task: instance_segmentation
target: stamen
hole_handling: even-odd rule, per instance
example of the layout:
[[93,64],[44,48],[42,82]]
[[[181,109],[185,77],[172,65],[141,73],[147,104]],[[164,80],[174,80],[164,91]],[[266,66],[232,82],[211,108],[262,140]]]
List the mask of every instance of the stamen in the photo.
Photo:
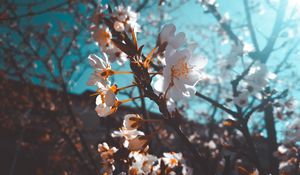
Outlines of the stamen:
[[185,58],[180,58],[182,59],[179,59],[177,63],[171,67],[171,76],[177,78],[182,78],[186,79],[188,78],[188,74],[191,68],[186,61]]

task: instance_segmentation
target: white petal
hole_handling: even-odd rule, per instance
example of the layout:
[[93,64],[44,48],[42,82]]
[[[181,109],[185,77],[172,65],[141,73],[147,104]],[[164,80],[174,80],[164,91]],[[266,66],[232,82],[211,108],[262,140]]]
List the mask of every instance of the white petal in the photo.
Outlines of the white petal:
[[170,39],[168,42],[169,45],[170,43],[173,47],[173,48],[177,49],[178,48],[186,42],[186,38],[185,33],[181,32],[179,33],[175,36],[171,38]]
[[96,105],[104,104],[103,103],[101,96],[102,95],[98,95],[96,98]]
[[176,30],[176,28],[174,24],[168,24],[164,26],[161,31],[160,36],[161,43],[163,43],[169,40],[170,37],[174,36],[174,34]]
[[196,56],[194,57],[190,57],[190,58],[188,62],[190,65],[195,66],[195,69],[201,70],[202,69],[207,65],[208,61],[205,57],[201,56]]
[[89,61],[90,65],[94,67],[95,68],[99,69],[103,69],[105,68],[105,64],[103,60],[96,55],[94,54],[92,54],[88,56]]
[[105,95],[105,102],[107,106],[113,106],[115,103],[116,99],[116,95],[110,90],[108,90]]
[[99,117],[105,117],[111,114],[112,113],[110,109],[111,108],[104,105],[100,104],[101,105],[97,105],[95,109],[95,110],[97,113]]
[[187,80],[186,78],[182,78],[182,82],[185,84],[192,86],[195,86],[197,82],[201,79],[201,74],[199,72],[195,71],[191,71],[188,75]]
[[164,77],[160,75],[157,75],[155,78],[154,86],[153,86],[155,90],[159,92],[163,92],[164,91],[163,87],[164,81]]

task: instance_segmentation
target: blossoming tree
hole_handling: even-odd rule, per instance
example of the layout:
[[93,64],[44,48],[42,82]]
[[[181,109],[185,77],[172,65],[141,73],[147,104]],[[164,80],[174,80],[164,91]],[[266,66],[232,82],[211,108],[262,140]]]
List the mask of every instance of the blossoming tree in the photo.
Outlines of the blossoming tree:
[[[70,71],[68,75],[63,71],[69,68],[68,64],[64,64],[69,50],[78,56],[74,65],[87,62],[93,70],[86,85],[96,87],[96,92],[91,94],[95,98],[94,111],[104,123],[116,122],[119,127],[108,128],[105,140],[98,145],[99,163],[95,162],[94,156],[90,154],[90,149],[79,129],[75,127],[74,131],[78,136],[79,143],[88,155],[88,159],[93,165],[92,169],[82,156],[75,141],[66,136],[75,151],[84,162],[89,170],[99,174],[222,174],[226,175],[233,174],[300,174],[299,142],[300,138],[299,118],[295,100],[288,95],[288,91],[296,95],[298,76],[290,77],[292,83],[284,82],[282,78],[288,78],[294,71],[289,59],[299,53],[300,38],[295,33],[299,32],[299,15],[288,0],[271,1],[267,0],[263,2],[242,0],[244,19],[233,20],[228,13],[222,14],[219,10],[219,3],[214,0],[201,0],[196,3],[208,15],[216,19],[213,25],[190,24],[190,33],[181,32],[179,28],[163,16],[170,9],[174,12],[183,2],[164,1],[154,2],[145,0],[141,3],[117,1],[80,4],[75,7],[86,7],[90,14],[89,20],[85,20],[79,12],[71,11],[78,20],[84,23],[70,32],[65,32],[64,27],[60,27],[62,45],[67,34],[73,37],[65,50],[55,52],[51,46],[57,39],[50,42],[42,34],[40,40],[51,48],[49,56],[40,63],[46,67],[47,72],[37,73],[28,68],[33,63],[39,62],[39,56],[43,54],[42,49],[37,51],[34,45],[23,38],[24,43],[35,56],[31,61],[23,60],[27,68],[19,67],[16,63],[19,57],[15,56],[11,64],[8,58],[3,62],[13,66],[12,70],[3,67],[9,77],[15,77],[23,81],[27,80],[32,81],[32,77],[42,78],[46,81],[53,80],[45,84],[63,90],[66,107],[74,125],[78,126],[78,122],[72,111],[68,93],[68,84],[80,75]],[[271,32],[267,34],[254,24],[254,14],[266,10],[276,14]],[[76,36],[83,30],[90,33],[89,44],[94,42],[99,52],[89,51],[89,56],[83,57]],[[145,24],[139,22],[145,17],[140,14],[155,5],[159,7],[162,15],[157,19],[149,14]],[[19,16],[13,13],[13,6],[8,6],[11,10],[3,13],[1,19],[8,20],[34,15],[36,13],[27,13]],[[142,109],[138,112],[115,116],[118,109],[125,105],[130,105]],[[276,58],[276,54],[284,56],[270,65],[268,60]],[[18,28],[13,25],[11,26],[20,36],[25,37]],[[195,118],[202,124],[196,124],[186,118]],[[8,44],[3,51],[17,46]],[[286,123],[287,129],[279,133]],[[228,46],[227,51],[219,45]],[[195,39],[191,40],[191,34],[196,35]],[[7,53],[6,58],[14,53]],[[25,77],[21,71],[27,72]],[[119,86],[125,82],[126,86]],[[68,2],[70,7],[73,2]]]

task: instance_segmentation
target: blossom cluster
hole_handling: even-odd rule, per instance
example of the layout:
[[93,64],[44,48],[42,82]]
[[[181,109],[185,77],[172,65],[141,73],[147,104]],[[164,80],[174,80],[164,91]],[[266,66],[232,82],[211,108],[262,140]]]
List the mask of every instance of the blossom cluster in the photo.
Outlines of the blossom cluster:
[[117,6],[115,9],[115,13],[113,13],[105,14],[106,11],[108,7],[107,5],[104,6],[100,6],[97,13],[96,12],[93,18],[94,23],[91,27],[92,34],[93,38],[97,43],[101,50],[107,54],[111,62],[116,62],[121,65],[127,60],[127,55],[114,45],[112,41],[112,33],[108,26],[107,25],[102,23],[100,25],[99,21],[106,16],[107,16],[114,20],[113,25],[113,27],[116,32],[120,32],[129,31],[139,32],[141,29],[140,25],[137,22],[138,14],[131,10],[130,6],[126,8],[122,6]]
[[[178,174],[176,173],[187,175],[192,173],[192,169],[185,165],[185,161],[183,158],[182,153],[177,153],[173,152],[167,153],[163,153],[163,156],[159,158],[149,153],[148,152],[148,144],[152,136],[150,135],[146,136],[144,132],[138,130],[144,122],[148,122],[150,120],[143,119],[140,115],[134,114],[126,114],[123,121],[123,126],[119,130],[112,133],[112,137],[121,137],[123,140],[123,147],[118,149],[115,147],[109,147],[106,142],[98,145],[98,150],[102,159],[103,168],[102,171],[108,174],[112,174],[115,169],[115,158],[122,152],[127,152],[122,158],[120,164],[128,164],[127,172],[124,172],[132,175],[149,174],[157,175],[162,174]],[[128,152],[122,149],[125,148]]]
[[[115,13],[111,12],[107,15],[105,11],[108,7],[101,6],[99,12],[94,17],[94,23],[92,27],[92,34],[102,51],[103,59],[93,54],[88,57],[90,64],[95,70],[87,84],[93,86],[97,86],[96,111],[100,117],[105,117],[115,112],[119,105],[125,103],[117,99],[117,92],[128,87],[118,88],[118,85],[110,85],[109,77],[116,74],[129,74],[132,72],[122,72],[112,70],[110,63],[116,61],[120,64],[124,64],[127,58],[132,58],[126,51],[138,48],[136,38],[136,31],[140,31],[140,27],[137,23],[137,15],[130,8],[116,7]],[[176,28],[172,23],[164,26],[159,34],[159,43],[146,58],[144,61],[139,60],[139,66],[143,67],[148,70],[149,74],[154,75],[156,80],[151,83],[158,94],[163,94],[170,109],[175,110],[174,101],[185,99],[190,97],[196,93],[196,85],[204,76],[203,70],[208,60],[201,56],[194,56],[193,53],[197,44],[188,44],[185,34],[182,32],[175,34]],[[149,72],[153,69],[150,66],[154,56],[157,56],[161,65],[162,69],[157,72]],[[125,37],[128,33],[132,35],[133,44],[135,48],[125,48],[124,43],[128,42]],[[111,55],[110,48],[114,48],[119,53]],[[124,41],[115,41],[112,33],[119,39]],[[104,19],[110,22],[104,23],[99,23],[99,21]],[[129,87],[139,86],[133,82]],[[127,102],[136,98],[125,100]]]
[[[162,115],[162,119],[152,119],[149,115],[145,118],[137,114],[129,114],[124,116],[123,126],[111,134],[112,138],[117,139],[122,143],[116,147],[112,147],[105,143],[99,144],[98,149],[102,161],[104,174],[112,174],[121,165],[118,171],[129,174],[191,174],[192,170],[187,166],[182,154],[173,152],[163,153],[161,157],[151,154],[149,142],[161,131],[161,127],[169,122],[169,126],[174,127],[180,132],[180,124],[176,123],[178,118],[177,102],[189,99],[195,95],[202,97],[197,90],[197,84],[203,80],[207,80],[211,77],[205,73],[204,69],[207,65],[208,60],[204,57],[195,54],[197,45],[193,43],[188,43],[185,33],[176,31],[175,25],[171,24],[164,25],[158,35],[156,45],[146,57],[143,53],[144,44],[139,47],[137,40],[137,32],[141,32],[141,27],[137,22],[138,14],[132,11],[130,7],[125,8],[121,6],[112,9],[107,6],[101,6],[93,18],[92,35],[100,48],[102,57],[91,54],[88,58],[90,64],[94,70],[89,80],[88,85],[97,87],[96,96],[96,111],[99,117],[106,117],[116,112],[120,105],[137,99],[148,98],[157,104]],[[221,73],[224,78],[231,73],[240,59],[244,67],[237,68],[241,73],[232,80],[232,90],[231,101],[235,104],[237,111],[232,110],[208,97],[203,98],[231,115],[227,123],[222,123],[226,127],[234,127],[246,134],[247,123],[237,120],[248,120],[250,116],[244,115],[242,108],[247,107],[249,96],[254,96],[262,101],[272,95],[264,95],[268,90],[268,84],[277,76],[269,71],[266,64],[255,59],[250,63],[245,63],[243,57],[253,53],[254,49],[250,45],[240,42],[233,45],[230,52],[223,60],[218,63],[221,69]],[[133,75],[134,81],[124,87],[120,87],[116,84],[111,84],[110,77],[118,74],[126,74]],[[129,88],[139,88],[140,96],[129,95],[129,99],[121,100],[117,97],[119,92]],[[220,153],[214,141],[211,140],[202,144],[212,152],[211,157],[217,157]],[[115,62],[121,65],[128,63],[131,71],[119,71],[113,70],[111,64]],[[146,132],[142,131],[146,126],[154,124],[160,127]],[[201,3],[210,6],[216,6],[216,1],[201,1]],[[229,23],[229,18],[223,18],[219,23]],[[266,102],[272,104],[274,99]],[[298,135],[298,131],[293,134]],[[109,145],[117,146],[113,143]],[[223,82],[219,80],[215,82]]]
[[240,107],[245,107],[248,103],[248,97],[251,95],[256,95],[268,85],[270,81],[271,80],[275,79],[276,75],[268,71],[268,69],[266,65],[261,63],[257,63],[257,64],[251,67],[248,73],[244,78],[243,84],[241,89],[237,95],[233,99],[234,103]]
[[[195,86],[201,80],[203,69],[206,64],[207,60],[202,57],[192,55],[196,47],[196,44],[187,44],[185,34],[181,32],[175,35],[176,27],[172,24],[165,25],[159,35],[159,43],[144,60],[140,57],[142,53],[131,54],[138,49],[136,33],[140,31],[140,27],[137,23],[137,19],[138,15],[129,8],[117,7],[114,12],[108,6],[100,7],[99,11],[94,17],[94,23],[92,27],[92,35],[102,52],[102,58],[92,53],[88,58],[90,64],[94,70],[88,81],[88,85],[97,87],[96,96],[96,106],[95,110],[99,117],[107,117],[116,111],[121,104],[145,97],[144,96],[132,97],[121,101],[116,95],[123,90],[137,87],[142,89],[142,85],[135,81],[124,87],[120,87],[116,84],[112,84],[109,77],[118,74],[131,74],[135,75],[140,72],[120,71],[113,70],[111,64],[116,61],[119,65],[128,62],[130,65],[135,64],[140,69],[146,70],[148,75],[152,75],[157,80],[149,83],[156,89],[155,93],[163,98],[169,107],[169,103],[190,97],[195,94],[196,90]],[[111,135],[113,138],[118,137],[122,141],[122,145],[118,147],[111,147],[106,143],[99,144],[98,147],[103,166],[103,173],[112,174],[116,168],[115,164],[126,164],[128,167],[128,174],[192,174],[192,169],[185,165],[182,153],[168,152],[164,153],[160,158],[149,153],[149,144],[154,135],[160,131],[160,128],[147,135],[140,129],[144,123],[150,124],[155,123],[163,126],[164,121],[160,119],[145,119],[141,116],[137,114],[129,114],[124,117],[123,125],[118,131],[114,131]],[[158,57],[161,69],[159,70],[154,69],[151,65],[155,56]],[[131,35],[132,42],[128,42],[128,34]],[[127,152],[127,154],[121,154],[120,152]],[[124,156],[120,159],[119,154]],[[108,15],[105,10],[110,11]],[[104,20],[103,24],[98,22]]]

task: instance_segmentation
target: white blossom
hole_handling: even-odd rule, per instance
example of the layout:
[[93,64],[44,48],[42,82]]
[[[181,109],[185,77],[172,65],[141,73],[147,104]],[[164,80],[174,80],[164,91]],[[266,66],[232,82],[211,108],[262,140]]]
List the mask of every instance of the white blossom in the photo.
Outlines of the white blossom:
[[118,48],[116,46],[112,45],[111,45],[108,47],[103,48],[103,52],[105,52],[108,56],[110,61],[112,62],[116,62],[120,65],[123,65],[127,59],[127,55]]
[[138,114],[128,114],[126,115],[125,116],[123,122],[123,126],[128,130],[132,130],[137,129],[140,125],[142,121],[141,115],[140,117]]
[[108,27],[107,26],[103,26],[99,28],[98,28],[93,31],[92,32],[92,36],[93,38],[98,44],[102,48],[108,47],[111,43],[112,35]]
[[164,156],[162,159],[166,165],[170,167],[171,168],[175,168],[173,167],[178,166],[181,161],[183,161],[183,158],[182,153],[178,153],[173,152],[169,153],[163,153],[163,157]]
[[95,85],[99,87],[97,88],[102,88],[107,86],[110,83],[108,79],[107,80],[109,72],[111,69],[110,65],[108,61],[107,55],[104,53],[102,53],[104,58],[104,59],[101,58],[94,54],[89,55],[88,60],[89,60],[89,64],[94,68],[94,72],[91,75],[87,83],[89,86],[93,86]]
[[238,106],[240,107],[244,107],[248,104],[248,100],[249,94],[247,91],[244,91],[240,93],[239,92],[238,96],[237,96],[233,98],[233,102]]
[[199,80],[201,80],[202,75],[201,72],[207,62],[207,60],[201,57],[194,57],[191,55],[192,50],[188,49],[182,50],[176,50],[175,53],[166,57],[166,65],[163,71],[163,77],[159,77],[157,81],[154,86],[158,92],[159,91],[166,93],[168,98],[171,98],[176,101],[181,99],[185,97],[189,97],[195,94],[196,89],[194,87]]
[[129,154],[129,157],[134,159],[133,163],[132,164],[129,169],[130,174],[139,174],[137,175],[144,174],[149,174],[153,168],[154,163],[158,160],[157,157],[149,154],[144,154],[134,151]]
[[114,153],[116,153],[118,149],[114,147],[112,147],[110,148],[106,142],[103,143],[98,145],[98,151],[102,160],[101,165],[102,163],[102,171],[107,174],[112,174],[115,169],[114,162]]
[[124,146],[128,148],[131,151],[135,151],[148,150],[147,145],[149,141],[147,136],[142,135],[138,135],[138,136],[132,139],[129,139],[124,142]]
[[251,67],[249,72],[247,76],[246,75],[244,79],[247,84],[248,84],[248,88],[250,92],[254,93],[259,91],[263,89],[264,87],[268,85],[270,79],[275,79],[276,75],[268,71],[267,66],[264,64],[262,64],[260,63],[255,66]]
[[129,6],[125,8],[123,6],[120,6],[116,7],[116,15],[117,21],[118,21],[124,24],[125,28],[123,28],[130,32],[132,28],[135,32],[140,32],[141,30],[141,28],[139,24],[137,23],[138,15],[136,12],[132,11],[130,6]]
[[119,102],[117,97],[116,96],[115,91],[114,93],[113,88],[103,88],[98,96],[97,95],[96,102],[96,106],[95,110],[97,113],[99,117],[105,117],[115,112],[117,109],[119,105]]
[[123,127],[118,130],[120,131],[115,131],[112,133],[112,137],[123,137],[127,140],[133,139],[140,135],[144,135],[145,134],[141,131],[135,129],[133,130],[129,130],[126,128]]

